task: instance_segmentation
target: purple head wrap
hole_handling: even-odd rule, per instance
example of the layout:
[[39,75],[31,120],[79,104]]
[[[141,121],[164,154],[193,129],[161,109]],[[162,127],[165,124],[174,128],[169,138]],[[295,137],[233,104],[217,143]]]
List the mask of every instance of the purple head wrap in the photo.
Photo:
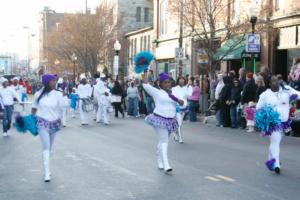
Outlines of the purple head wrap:
[[160,73],[159,76],[158,80],[161,82],[165,81],[166,80],[170,79],[170,76],[166,73]]
[[52,74],[46,74],[42,76],[42,83],[43,85],[47,85],[50,81],[56,79],[56,76]]

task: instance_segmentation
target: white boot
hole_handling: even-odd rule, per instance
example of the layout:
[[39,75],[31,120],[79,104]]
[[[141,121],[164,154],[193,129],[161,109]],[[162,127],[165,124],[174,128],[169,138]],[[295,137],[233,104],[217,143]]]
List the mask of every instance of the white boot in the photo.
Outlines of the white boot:
[[182,136],[181,125],[178,129],[178,133],[179,143],[182,144],[183,142]]
[[50,162],[49,164],[50,160],[49,162],[50,158],[50,151],[48,150],[44,150],[43,153],[43,157],[44,173],[44,181],[46,182],[50,182],[51,179],[50,174],[51,174],[50,171],[50,166],[49,168]]
[[157,157],[158,169],[163,170],[161,169],[165,169],[164,168],[162,157],[161,145],[159,144],[158,143],[157,150]]
[[168,159],[167,151],[168,147],[168,144],[167,143],[163,143],[161,144],[162,154],[162,158],[164,166],[164,169],[166,173],[168,173],[172,171],[172,169],[169,164]]
[[178,132],[177,130],[174,134],[174,141],[178,142],[179,140]]

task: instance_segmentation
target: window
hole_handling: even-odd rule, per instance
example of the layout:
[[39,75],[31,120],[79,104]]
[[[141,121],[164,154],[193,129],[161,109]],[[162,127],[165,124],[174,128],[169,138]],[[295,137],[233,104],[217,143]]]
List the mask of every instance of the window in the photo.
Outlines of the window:
[[144,8],[144,22],[147,23],[150,21],[149,18],[149,8]]
[[150,35],[148,35],[148,51],[151,51],[150,42]]
[[147,36],[144,36],[144,49],[142,50],[146,51],[147,49]]
[[276,10],[280,10],[283,9],[284,1],[285,0],[276,0],[275,5]]
[[133,57],[134,53],[133,51],[134,49],[134,41],[132,38],[130,41],[130,58]]
[[161,2],[160,7],[160,34],[161,36],[166,34],[167,32],[167,13],[168,15],[167,10],[167,1],[165,0]]
[[240,0],[233,0],[232,3],[232,9],[231,7],[232,11],[232,15],[231,17],[233,18],[231,18],[233,22],[233,23],[238,22],[240,13]]
[[144,50],[143,49],[143,37],[141,35],[140,40],[140,51]]
[[134,57],[136,55],[137,51],[137,38],[135,38],[134,41]]
[[136,10],[136,20],[137,22],[141,22],[141,7],[137,7]]

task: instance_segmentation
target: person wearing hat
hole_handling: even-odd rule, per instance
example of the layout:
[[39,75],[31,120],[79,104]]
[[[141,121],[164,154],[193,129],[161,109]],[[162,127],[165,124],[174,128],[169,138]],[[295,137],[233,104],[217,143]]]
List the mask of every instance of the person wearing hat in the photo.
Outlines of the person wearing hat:
[[93,90],[92,89],[91,85],[87,83],[87,80],[85,76],[82,76],[81,78],[81,82],[78,87],[77,92],[78,95],[80,100],[79,101],[79,109],[81,120],[81,125],[84,126],[88,125],[88,112],[85,110],[83,108],[84,101],[85,101],[91,98]]
[[97,79],[97,83],[94,87],[94,99],[95,97],[99,106],[96,115],[96,122],[99,123],[100,123],[104,121],[104,118],[107,118],[107,114],[103,108],[99,105],[103,105],[102,104],[101,100],[104,98],[101,98],[105,95],[106,89],[108,89],[106,85],[105,78],[106,78],[105,74],[101,74],[99,79]]
[[3,106],[3,129],[3,136],[5,137],[9,136],[9,131],[11,127],[13,111],[14,109],[14,99],[15,99],[19,102],[21,102],[21,98],[19,94],[16,93],[16,91],[11,89],[8,85],[8,80],[4,78],[1,79],[3,89],[2,87],[0,90],[0,94],[1,102]]
[[291,131],[291,121],[289,117],[290,109],[290,100],[294,98],[296,99],[300,99],[300,92],[294,89],[289,86],[281,85],[280,82],[276,76],[271,76],[270,80],[268,80],[270,88],[261,94],[258,102],[256,106],[256,111],[266,106],[272,107],[279,115],[280,123],[275,126],[270,123],[269,128],[264,134],[270,136],[270,144],[269,146],[268,161],[265,163],[269,170],[273,171],[277,174],[280,174],[281,168],[280,159],[279,154],[280,156],[280,145],[283,134]]
[[148,74],[149,73],[145,72],[143,81],[143,87],[148,94],[153,97],[156,106],[152,114],[148,115],[145,120],[147,124],[151,125],[154,129],[158,138],[157,152],[157,156],[158,168],[164,170],[166,174],[172,172],[172,168],[169,164],[168,157],[168,143],[170,134],[176,132],[178,128],[178,123],[176,119],[176,105],[184,106],[184,101],[177,98],[171,92],[171,83],[169,74],[163,73],[159,74],[159,89],[156,88],[148,84]]
[[34,96],[32,106],[32,113],[36,116],[37,120],[37,127],[40,137],[42,145],[43,153],[44,178],[44,182],[49,182],[51,178],[50,167],[50,154],[56,134],[62,127],[62,117],[63,113],[64,105],[63,93],[55,89],[56,87],[56,83],[57,77],[52,74],[46,74],[42,76],[42,80],[43,88],[38,91]]

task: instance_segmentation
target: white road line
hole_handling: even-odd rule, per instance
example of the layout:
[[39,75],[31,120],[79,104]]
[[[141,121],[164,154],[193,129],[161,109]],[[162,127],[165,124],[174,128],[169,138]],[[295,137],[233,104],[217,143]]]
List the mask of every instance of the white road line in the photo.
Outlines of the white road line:
[[206,176],[205,179],[206,179],[217,182],[221,180],[214,177],[208,176]]
[[229,182],[235,182],[236,180],[226,176],[220,175],[215,175],[215,177],[216,177]]

